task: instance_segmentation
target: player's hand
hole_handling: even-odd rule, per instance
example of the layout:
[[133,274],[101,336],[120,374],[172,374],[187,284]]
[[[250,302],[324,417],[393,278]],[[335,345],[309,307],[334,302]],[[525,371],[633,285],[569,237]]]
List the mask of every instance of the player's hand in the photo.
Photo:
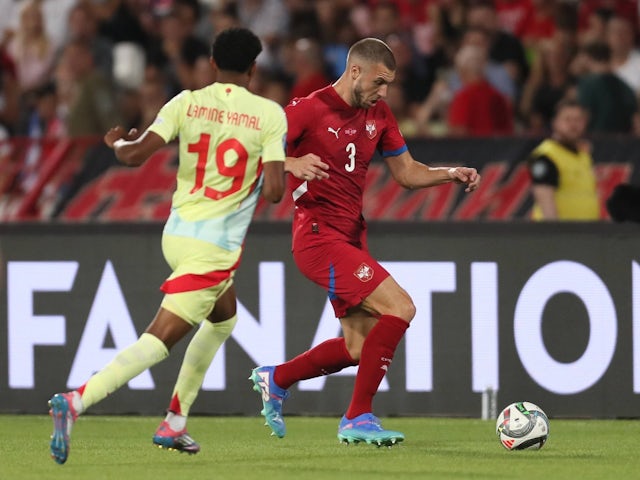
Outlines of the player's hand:
[[456,183],[463,184],[467,185],[465,192],[471,192],[477,189],[481,180],[481,176],[480,175],[475,168],[465,167],[453,167],[448,170],[449,177]]
[[319,156],[310,153],[297,158],[291,157],[287,157],[285,161],[285,170],[301,180],[320,180],[329,178],[329,174],[327,172],[329,169],[329,165],[322,161]]
[[136,138],[138,133],[137,129],[133,128],[128,131],[130,132],[125,132],[125,129],[119,125],[112,128],[104,135],[104,141],[109,148],[113,148],[116,141],[121,139],[128,140],[132,140]]

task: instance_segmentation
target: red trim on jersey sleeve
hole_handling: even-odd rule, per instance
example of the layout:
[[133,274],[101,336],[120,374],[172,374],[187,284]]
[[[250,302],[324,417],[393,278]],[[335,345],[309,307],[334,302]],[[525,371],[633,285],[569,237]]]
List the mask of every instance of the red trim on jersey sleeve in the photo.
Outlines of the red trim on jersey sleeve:
[[185,274],[166,281],[161,285],[160,290],[167,294],[180,293],[199,290],[212,287],[221,283],[230,277],[231,272],[238,268],[240,261],[239,259],[229,270],[214,271],[203,274]]

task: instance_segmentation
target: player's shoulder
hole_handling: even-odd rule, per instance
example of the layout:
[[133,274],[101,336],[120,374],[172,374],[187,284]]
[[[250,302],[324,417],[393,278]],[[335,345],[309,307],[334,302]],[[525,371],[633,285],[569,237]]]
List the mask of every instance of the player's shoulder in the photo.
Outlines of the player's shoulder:
[[169,101],[170,102],[180,102],[186,100],[184,99],[189,99],[193,98],[193,91],[189,90],[182,90],[173,96]]
[[283,111],[283,107],[275,101],[271,99],[262,96],[251,92],[247,92],[252,102],[255,102],[256,106],[266,111],[281,112]]
[[330,90],[331,86],[328,86],[315,91],[305,97],[297,97],[292,99],[285,108],[288,113],[290,110],[303,111],[313,110],[320,107],[325,104],[329,103],[330,99]]
[[367,120],[373,120],[378,122],[379,126],[391,126],[398,123],[393,113],[387,103],[383,100],[379,100],[376,104],[368,109],[365,115]]
[[250,92],[249,93],[248,99],[251,110],[254,114],[264,118],[267,121],[276,126],[281,126],[286,127],[286,116],[283,107],[278,103],[272,100]]

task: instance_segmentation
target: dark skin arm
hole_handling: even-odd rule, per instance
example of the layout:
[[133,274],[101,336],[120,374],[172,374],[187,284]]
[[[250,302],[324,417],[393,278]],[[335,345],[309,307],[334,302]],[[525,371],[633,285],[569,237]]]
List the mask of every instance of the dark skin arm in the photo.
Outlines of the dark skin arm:
[[271,161],[263,164],[264,182],[262,190],[262,194],[265,199],[266,200],[272,203],[278,203],[282,198],[285,189],[284,162],[278,161]]
[[159,149],[167,144],[158,134],[146,130],[141,136],[137,137],[137,130],[133,129],[127,132],[120,126],[113,127],[105,134],[104,139],[106,145],[113,149],[118,160],[125,165],[137,167],[141,165],[154,153]]

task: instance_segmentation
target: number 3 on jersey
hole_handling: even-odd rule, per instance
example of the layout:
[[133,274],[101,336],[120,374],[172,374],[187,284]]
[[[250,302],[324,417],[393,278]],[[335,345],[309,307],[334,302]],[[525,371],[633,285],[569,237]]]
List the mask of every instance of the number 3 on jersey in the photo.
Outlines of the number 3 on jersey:
[[345,147],[349,160],[349,163],[345,164],[345,167],[346,171],[350,173],[354,171],[355,167],[356,145],[352,142]]
[[[232,178],[232,184],[227,190],[221,191],[205,185],[204,195],[214,200],[219,200],[232,194],[240,190],[242,186],[246,172],[248,153],[244,146],[237,139],[227,139],[217,146],[215,154],[216,166],[219,174],[223,176]],[[210,142],[211,136],[205,133],[201,134],[198,143],[188,144],[188,151],[191,153],[196,153],[198,157],[197,161],[195,183],[190,192],[193,194],[202,188],[209,155]],[[234,166],[227,166],[225,162],[225,154],[230,151],[234,151],[237,155],[237,160]]]

